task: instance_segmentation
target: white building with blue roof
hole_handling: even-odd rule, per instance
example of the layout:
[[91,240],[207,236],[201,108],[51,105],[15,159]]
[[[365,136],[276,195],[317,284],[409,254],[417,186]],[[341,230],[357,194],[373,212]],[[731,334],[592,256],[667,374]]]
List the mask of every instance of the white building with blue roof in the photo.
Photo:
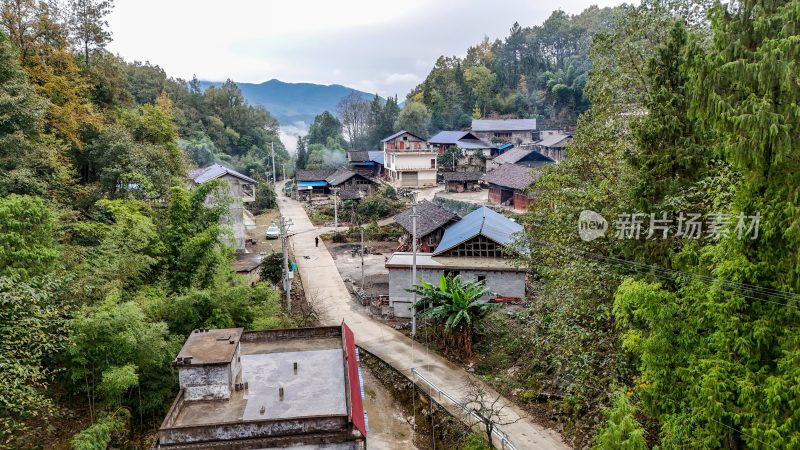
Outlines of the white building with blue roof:
[[[481,207],[447,228],[440,242],[432,253],[417,253],[417,277],[436,285],[441,275],[460,276],[463,281],[484,281],[489,291],[482,301],[506,302],[519,303],[525,298],[526,268],[516,264],[512,257],[518,240],[524,232],[520,224],[486,207]],[[411,275],[414,255],[410,252],[396,252],[384,264],[389,271],[389,301],[396,317],[411,318],[413,294],[407,291],[412,285]]]

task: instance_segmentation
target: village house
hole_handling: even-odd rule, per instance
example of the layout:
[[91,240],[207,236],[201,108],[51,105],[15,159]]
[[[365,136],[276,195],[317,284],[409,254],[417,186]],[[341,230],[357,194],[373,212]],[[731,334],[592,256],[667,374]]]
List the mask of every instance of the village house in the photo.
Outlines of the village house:
[[489,185],[488,200],[489,204],[494,204],[506,206],[510,206],[517,211],[526,211],[530,200],[525,190],[535,182],[541,175],[541,171],[524,166],[515,164],[502,164],[501,166],[484,175],[483,181]]
[[559,130],[548,132],[544,132],[540,135],[541,139],[533,144],[532,148],[541,154],[555,161],[560,161],[566,158],[566,148],[572,139],[572,135],[563,132]]
[[251,286],[260,280],[260,271],[263,261],[263,256],[256,253],[241,253],[237,254],[233,264],[234,271],[247,279]]
[[387,179],[396,187],[424,187],[436,185],[437,162],[438,151],[428,146],[425,140],[406,131],[401,131],[382,140],[384,148],[384,160]]
[[512,143],[516,145],[532,144],[538,136],[536,134],[536,119],[474,119],[470,130],[474,136],[484,141],[494,143]]
[[300,199],[310,200],[313,196],[326,195],[332,194],[332,188],[338,188],[340,192],[349,191],[353,197],[361,197],[373,192],[378,184],[375,181],[352,171],[347,168],[340,168],[336,169],[327,169],[297,170],[295,188]]
[[384,155],[383,151],[365,151],[349,151],[347,155],[350,168],[353,172],[366,177],[373,178],[380,178],[384,176]]
[[453,167],[440,167],[441,170],[462,171],[474,171],[485,172],[485,160],[492,155],[493,146],[479,139],[469,131],[441,131],[427,141],[433,147],[438,148],[440,155],[452,148],[460,149],[458,157]]
[[[459,219],[457,215],[427,200],[422,200],[416,205],[417,215],[417,233],[418,251],[425,252],[430,252],[438,245],[444,233],[445,228]],[[401,239],[401,249],[406,249],[411,250],[412,232],[412,223],[411,219],[412,209],[410,208],[394,216],[394,221],[402,227],[405,231],[404,235]]]
[[377,188],[377,183],[368,177],[361,175],[346,168],[338,168],[325,179],[330,188],[337,188],[340,193],[346,192],[353,193],[359,193],[362,195],[367,195],[373,192]]
[[339,326],[280,330],[246,331],[241,328],[193,330],[174,361],[177,368],[180,389],[157,433],[154,449],[195,449],[222,448],[230,450],[291,448],[340,449],[366,449],[366,422],[362,394],[363,383],[359,371],[354,336],[346,324]]
[[444,172],[443,176],[446,192],[457,193],[480,190],[479,182],[483,176],[483,172]]
[[515,147],[487,162],[486,166],[488,171],[494,170],[504,164],[515,164],[528,167],[538,167],[554,163],[554,160],[542,154],[535,150],[528,148]]
[[[483,281],[489,292],[480,300],[498,302],[521,302],[525,296],[526,268],[517,266],[508,256],[513,252],[515,241],[521,234],[524,229],[519,224],[486,207],[481,207],[446,229],[441,240],[433,252],[417,252],[416,262],[418,278],[436,285],[442,275],[449,276],[459,276],[464,281]],[[411,275],[413,260],[413,254],[409,252],[396,252],[388,260],[385,265],[389,272],[389,297],[390,307],[396,317],[410,318],[412,313],[413,294],[407,291],[411,284]]]
[[308,200],[314,196],[330,194],[330,187],[326,179],[336,171],[336,169],[309,169],[305,170],[301,169],[296,171],[295,178],[295,188],[299,198]]
[[230,225],[233,230],[234,242],[231,243],[237,251],[244,251],[246,242],[245,225],[245,212],[244,204],[255,201],[255,189],[256,181],[234,170],[219,164],[213,164],[204,168],[193,169],[189,172],[190,188],[218,178],[226,181],[229,187],[228,194],[231,201],[228,215],[222,219],[223,224]]

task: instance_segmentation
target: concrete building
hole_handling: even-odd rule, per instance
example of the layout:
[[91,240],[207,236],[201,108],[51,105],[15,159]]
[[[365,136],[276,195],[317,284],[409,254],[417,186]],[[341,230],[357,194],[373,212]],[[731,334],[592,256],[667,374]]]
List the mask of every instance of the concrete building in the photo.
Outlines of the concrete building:
[[511,206],[515,211],[526,211],[530,200],[529,195],[524,191],[530,186],[541,176],[542,171],[521,165],[513,164],[502,164],[500,167],[484,175],[483,181],[489,185],[488,200],[489,203],[507,206]]
[[474,136],[484,141],[491,143],[511,143],[517,145],[531,144],[539,139],[536,133],[536,119],[474,119],[470,130]]
[[353,334],[345,324],[341,326],[282,330],[246,331],[240,328],[215,330],[195,330],[189,337],[175,360],[179,375],[180,390],[158,431],[155,449],[190,449],[223,448],[227,450],[297,448],[345,450],[366,448],[366,419],[364,414],[361,383]]
[[189,172],[188,176],[191,181],[191,187],[216,179],[223,179],[228,183],[231,202],[228,215],[223,218],[223,224],[231,226],[233,230],[234,242],[231,243],[237,251],[244,251],[246,240],[244,218],[245,213],[244,204],[255,201],[255,189],[256,181],[236,171],[219,164],[213,164],[207,167],[195,169]]
[[[429,252],[436,248],[441,240],[446,227],[459,220],[459,216],[427,200],[423,200],[418,203],[416,208],[418,217],[417,224],[417,239],[419,252]],[[394,221],[402,227],[405,231],[404,235],[401,239],[401,248],[410,250],[412,238],[412,224],[411,217],[412,209],[410,208],[394,216]]]
[[437,161],[438,151],[430,147],[425,140],[406,131],[401,131],[382,140],[384,148],[384,161],[387,179],[396,187],[424,187],[436,185]]
[[[513,248],[514,241],[522,231],[522,226],[485,207],[481,207],[446,229],[440,242],[434,251],[429,253],[423,252],[417,253],[417,277],[425,281],[436,284],[442,275],[459,276],[465,281],[473,280],[485,282],[489,292],[482,300],[501,302],[520,302],[525,296],[526,271],[524,267],[517,267],[508,257]],[[413,294],[406,290],[412,286],[411,274],[413,261],[413,254],[409,252],[393,253],[384,266],[389,270],[389,297],[390,307],[396,317],[410,318],[412,313]]]

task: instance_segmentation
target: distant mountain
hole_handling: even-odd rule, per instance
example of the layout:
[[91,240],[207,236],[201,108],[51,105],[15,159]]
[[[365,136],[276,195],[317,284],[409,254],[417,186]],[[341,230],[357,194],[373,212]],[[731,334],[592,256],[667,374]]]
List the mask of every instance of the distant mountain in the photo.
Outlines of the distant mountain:
[[[313,122],[314,117],[326,110],[335,114],[337,104],[344,97],[353,91],[368,100],[373,99],[375,95],[336,84],[332,85],[324,85],[309,83],[288,83],[273,79],[259,84],[247,83],[237,83],[248,102],[265,106],[279,121],[282,127],[303,126],[297,122],[303,122],[306,126]],[[221,82],[200,81],[201,88],[205,90],[209,86],[220,86]]]

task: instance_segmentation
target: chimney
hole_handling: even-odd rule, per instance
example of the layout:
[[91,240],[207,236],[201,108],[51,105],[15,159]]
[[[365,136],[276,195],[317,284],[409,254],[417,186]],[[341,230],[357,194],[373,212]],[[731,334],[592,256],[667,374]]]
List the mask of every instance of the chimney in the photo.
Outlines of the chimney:
[[283,387],[279,387],[279,397],[280,401],[283,401],[284,399],[284,389]]

